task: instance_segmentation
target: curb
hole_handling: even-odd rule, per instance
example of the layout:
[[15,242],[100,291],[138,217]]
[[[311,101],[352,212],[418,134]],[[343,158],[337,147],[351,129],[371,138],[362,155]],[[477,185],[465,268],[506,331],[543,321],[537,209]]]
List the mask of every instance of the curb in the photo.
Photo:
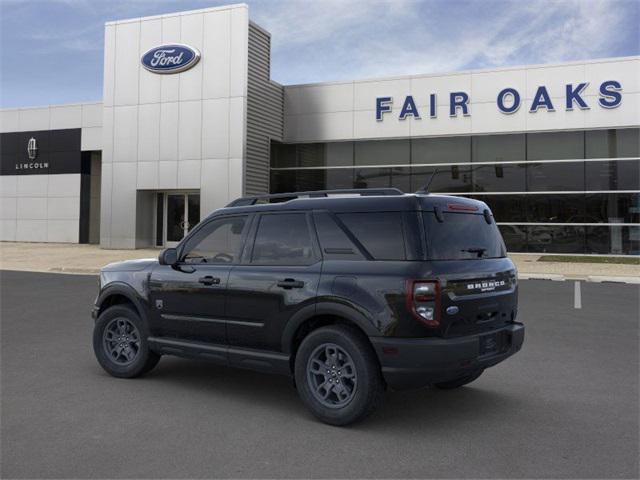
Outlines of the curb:
[[518,274],[518,280],[540,280],[563,281],[583,281],[595,283],[608,282],[630,284],[636,284],[640,285],[640,277],[628,276],[599,276],[595,275],[581,276],[567,276],[560,274],[542,274],[533,273],[529,274]]

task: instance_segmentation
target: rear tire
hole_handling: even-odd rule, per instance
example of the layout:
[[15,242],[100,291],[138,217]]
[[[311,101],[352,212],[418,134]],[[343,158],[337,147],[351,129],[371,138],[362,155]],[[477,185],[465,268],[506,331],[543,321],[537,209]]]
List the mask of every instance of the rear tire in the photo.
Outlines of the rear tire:
[[364,337],[352,328],[341,325],[332,325],[315,330],[304,338],[297,353],[295,361],[295,380],[299,394],[303,402],[316,417],[326,423],[339,426],[347,425],[361,420],[374,411],[381,401],[384,389],[380,368],[375,353]]
[[480,371],[446,382],[437,383],[433,385],[440,389],[446,390],[458,388],[462,386],[466,385],[474,381],[481,376],[484,370],[480,370]]
[[150,350],[147,339],[149,335],[148,329],[135,309],[128,305],[119,304],[110,307],[100,314],[95,324],[93,334],[93,347],[97,360],[104,370],[114,377],[125,378],[132,378],[140,376],[148,372],[156,366],[161,356]]

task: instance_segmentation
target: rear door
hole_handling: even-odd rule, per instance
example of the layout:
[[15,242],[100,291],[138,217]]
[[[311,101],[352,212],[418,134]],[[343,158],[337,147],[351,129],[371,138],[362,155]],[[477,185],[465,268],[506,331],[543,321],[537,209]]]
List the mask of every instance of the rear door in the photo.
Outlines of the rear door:
[[242,264],[232,268],[229,280],[226,311],[227,321],[227,332],[229,345],[278,351],[284,326],[291,317],[302,308],[315,302],[322,263],[310,212],[280,212],[260,214],[254,223]]

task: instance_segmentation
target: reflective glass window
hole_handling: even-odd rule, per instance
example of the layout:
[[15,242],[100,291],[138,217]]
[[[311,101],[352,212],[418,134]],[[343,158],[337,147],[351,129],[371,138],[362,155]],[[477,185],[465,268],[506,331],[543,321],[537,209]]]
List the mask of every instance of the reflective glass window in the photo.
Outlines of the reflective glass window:
[[589,131],[585,132],[586,158],[607,158],[630,157],[640,157],[640,129],[614,129]]
[[246,224],[247,216],[239,216],[210,221],[194,234],[187,242],[182,253],[184,262],[195,264],[203,263],[208,264],[219,264],[232,263],[236,261],[238,256],[241,245],[241,236]]
[[640,190],[640,160],[613,160],[611,161],[604,161],[586,162],[586,190]]
[[370,254],[377,260],[402,260],[406,259],[406,255],[402,220],[402,216],[395,212],[382,212],[368,213],[359,213],[339,214],[338,217]]
[[585,227],[567,226],[557,226],[529,225],[527,228],[527,235],[528,251],[540,253],[585,253]]
[[520,225],[500,225],[498,226],[506,246],[507,252],[526,252],[528,247],[527,244],[527,227]]
[[604,226],[602,227],[587,227],[586,234],[587,253],[604,254],[609,254],[640,255],[640,227],[636,226]]
[[527,160],[533,160],[573,159],[580,159],[584,158],[584,132],[579,131],[575,132],[553,132],[535,133],[527,134]]
[[447,137],[437,138],[415,139],[411,140],[411,164],[417,164],[450,163],[465,162],[471,162],[471,137]]
[[458,193],[471,193],[473,189],[471,167],[463,166],[443,166],[441,167],[412,167],[411,184],[411,191],[416,191],[422,188],[430,181],[429,191],[435,193],[439,192]]
[[288,144],[284,144],[276,142],[272,142],[270,151],[271,167],[277,168],[296,167],[296,145]]
[[492,165],[477,165],[472,167],[473,188],[475,192],[495,192],[526,191],[526,168],[525,164],[494,164]]
[[485,135],[473,137],[472,162],[496,162],[526,160],[526,139],[525,134],[510,134],[508,135]]
[[410,164],[410,145],[409,140],[379,140],[377,141],[363,141],[355,142],[355,165],[379,165]]
[[640,223],[640,193],[613,193],[597,194],[586,194],[586,223]]
[[548,194],[536,194],[527,196],[527,222],[540,222],[561,223],[565,222],[584,223],[585,215],[585,198],[584,194],[560,194],[556,195]]
[[496,222],[507,222],[511,223],[516,222],[527,222],[527,200],[530,196],[524,195],[473,195],[473,197],[484,202],[488,205],[492,212]]
[[356,168],[354,173],[353,188],[385,188],[391,186],[391,168],[362,168],[360,169]]
[[560,163],[529,163],[527,166],[527,179],[528,191],[584,191],[585,183],[585,162],[564,162]]

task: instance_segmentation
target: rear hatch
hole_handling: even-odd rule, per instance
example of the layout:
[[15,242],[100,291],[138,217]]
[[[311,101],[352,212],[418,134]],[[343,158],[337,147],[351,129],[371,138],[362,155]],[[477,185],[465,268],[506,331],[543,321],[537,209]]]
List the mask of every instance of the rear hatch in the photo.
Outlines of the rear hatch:
[[425,232],[429,270],[424,277],[437,279],[439,283],[439,328],[442,335],[448,337],[477,334],[494,330],[515,320],[517,312],[517,279],[515,266],[507,256],[503,240],[489,210],[481,207],[467,204],[457,206],[453,203],[449,208],[422,213]]

